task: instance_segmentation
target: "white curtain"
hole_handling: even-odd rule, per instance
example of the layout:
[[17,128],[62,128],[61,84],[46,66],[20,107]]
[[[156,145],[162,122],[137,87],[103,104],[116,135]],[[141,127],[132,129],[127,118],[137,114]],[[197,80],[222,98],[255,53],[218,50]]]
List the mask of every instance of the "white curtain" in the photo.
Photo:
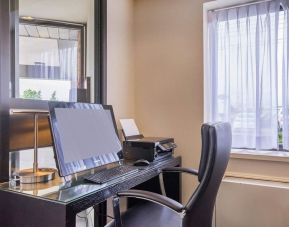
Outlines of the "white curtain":
[[289,151],[289,47],[288,43],[289,31],[288,27],[289,23],[289,1],[284,0],[283,2],[282,0],[283,16],[284,23],[283,30],[283,51],[282,72],[282,87],[283,91],[282,98],[282,106],[283,118],[281,122],[282,124],[283,147],[283,148]]
[[78,50],[77,41],[63,40],[58,40],[59,61],[60,69],[60,79],[65,80],[77,81],[77,67],[78,61],[77,54]]
[[[41,62],[42,64],[40,76],[42,78],[60,80],[68,80],[75,81],[77,80],[78,60],[78,50],[77,41],[63,40],[53,40],[49,42],[55,42],[54,48],[49,47],[51,48],[46,51],[41,53]],[[51,66],[57,66],[60,68],[56,70]],[[50,68],[47,67],[50,66]]]
[[69,96],[69,100],[77,101],[77,82],[78,59],[77,55],[78,51],[77,41],[59,40],[58,41],[59,54],[60,74],[60,79],[63,80],[70,80],[71,82],[71,87]]
[[77,41],[67,40],[52,40],[49,42],[55,42],[55,48],[51,48],[46,51],[41,53],[41,58],[40,73],[39,77],[42,78],[56,80],[63,80],[70,81],[71,84],[69,94],[69,101],[77,101],[77,86],[78,80],[77,82],[78,66],[78,45]]
[[54,78],[57,76],[54,76],[59,74],[59,72],[54,67],[58,65],[59,59],[58,49],[56,48],[49,48],[51,49],[41,52],[40,61],[40,71],[41,72],[37,73],[37,78],[47,79]]
[[277,107],[278,103],[277,52],[278,30],[280,2],[273,0],[274,1],[253,4],[234,8],[212,11],[208,12],[208,66],[207,70],[208,74],[208,96],[207,111],[210,111],[209,117],[208,121],[228,121],[232,123],[233,143],[234,148],[278,149],[278,112]]

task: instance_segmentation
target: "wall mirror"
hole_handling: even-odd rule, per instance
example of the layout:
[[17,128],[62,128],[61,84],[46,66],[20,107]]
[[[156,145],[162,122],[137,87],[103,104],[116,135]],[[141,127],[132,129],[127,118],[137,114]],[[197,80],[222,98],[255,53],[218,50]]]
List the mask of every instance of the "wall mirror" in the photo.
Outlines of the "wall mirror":
[[12,98],[64,101],[70,101],[74,102],[79,101],[90,101],[90,92],[91,80],[94,76],[94,0],[14,0],[15,14],[15,30],[12,36],[15,40],[13,49],[15,54],[12,59],[15,67],[12,66],[12,74],[10,92]]
[[[96,0],[10,0],[11,16],[11,73],[9,90],[10,98],[10,109],[46,109],[46,101],[87,102],[101,101],[96,96],[95,82],[95,74],[99,73],[100,63],[96,63],[95,59],[100,59],[100,53],[96,53],[95,46],[100,45],[100,31],[95,28],[95,21],[100,19],[100,1]],[[9,128],[10,135],[9,142],[10,175],[21,170],[30,167],[33,161],[33,146],[34,142],[33,131],[34,124],[32,115],[10,115]],[[47,117],[39,117],[39,124],[39,164],[55,168],[50,131]]]
[[[106,0],[6,0],[0,2],[0,35],[1,39],[0,46],[0,116],[2,120],[0,124],[1,137],[0,148],[0,182],[7,181],[9,177],[9,169],[17,168],[21,169],[31,165],[34,140],[33,135],[34,120],[30,115],[18,114],[10,114],[16,109],[47,110],[47,100],[61,101],[106,103],[106,24],[107,4]],[[48,158],[53,159],[50,131],[47,117],[39,117],[39,129],[40,165],[43,160],[47,163]],[[9,160],[13,161],[9,166]]]

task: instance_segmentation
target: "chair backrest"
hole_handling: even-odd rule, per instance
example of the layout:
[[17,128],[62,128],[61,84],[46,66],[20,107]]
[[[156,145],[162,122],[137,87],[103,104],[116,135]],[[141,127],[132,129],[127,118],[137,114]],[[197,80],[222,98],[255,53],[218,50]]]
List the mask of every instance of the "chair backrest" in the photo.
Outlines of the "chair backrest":
[[199,178],[200,184],[189,200],[186,206],[186,214],[182,225],[188,227],[193,226],[208,227],[212,227],[212,220],[215,202],[218,190],[228,164],[232,140],[231,127],[229,123],[209,123],[203,124],[201,132],[202,134],[202,151],[199,172]]
[[201,128],[202,146],[201,152],[201,156],[199,165],[198,178],[198,179],[200,183],[204,175],[206,169],[207,159],[208,161],[209,147],[209,128],[212,127],[208,124],[203,124]]

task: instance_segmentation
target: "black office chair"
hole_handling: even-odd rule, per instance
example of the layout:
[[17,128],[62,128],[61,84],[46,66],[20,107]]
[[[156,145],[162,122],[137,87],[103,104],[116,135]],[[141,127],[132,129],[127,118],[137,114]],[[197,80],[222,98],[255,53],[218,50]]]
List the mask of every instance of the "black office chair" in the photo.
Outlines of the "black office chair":
[[[185,206],[167,197],[151,192],[139,190],[130,190],[118,193],[118,196],[113,198],[114,221],[108,224],[107,227],[179,227],[211,227],[215,202],[218,190],[228,163],[231,146],[231,128],[229,123],[215,123],[213,124],[203,124],[201,129],[202,139],[202,150],[199,171],[193,169],[177,167],[164,169],[163,172],[182,172],[198,176],[199,184],[197,188]],[[131,197],[151,201],[131,208],[121,215],[119,208],[119,197]]]

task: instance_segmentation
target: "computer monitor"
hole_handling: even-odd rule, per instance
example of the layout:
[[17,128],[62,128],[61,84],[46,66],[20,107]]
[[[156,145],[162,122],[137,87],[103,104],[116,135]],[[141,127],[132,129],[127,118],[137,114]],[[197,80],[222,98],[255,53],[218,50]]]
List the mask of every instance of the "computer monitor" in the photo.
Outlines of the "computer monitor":
[[118,161],[122,154],[122,147],[119,139],[113,112],[112,106],[108,105],[81,103],[53,102],[49,102],[50,120],[50,124],[54,146],[56,161],[60,176],[67,176],[82,171]]

